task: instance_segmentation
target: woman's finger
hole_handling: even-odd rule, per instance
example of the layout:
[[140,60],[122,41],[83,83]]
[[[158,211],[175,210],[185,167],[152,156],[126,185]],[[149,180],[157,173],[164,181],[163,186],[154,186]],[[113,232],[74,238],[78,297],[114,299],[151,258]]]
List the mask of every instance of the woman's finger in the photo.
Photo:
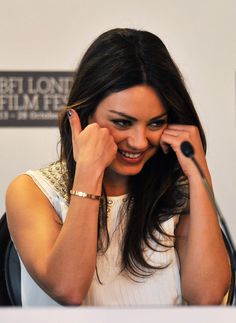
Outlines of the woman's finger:
[[195,157],[198,162],[207,174],[207,167],[204,150],[202,144],[199,132],[197,127],[192,126],[180,125],[175,125],[173,126],[169,126],[164,130],[160,141],[160,145],[165,153],[169,150],[167,147],[171,147],[176,154],[176,155],[184,173],[188,176],[192,176],[196,171],[196,167],[193,167],[193,163],[187,158],[183,154],[181,150],[181,145],[183,141],[189,141],[194,148],[195,153]]
[[176,150],[179,145],[179,140],[178,136],[171,135],[166,133],[164,135],[164,132],[160,140],[160,145],[165,153],[167,153],[169,151],[169,147],[170,145],[175,152]]
[[72,132],[75,134],[79,134],[80,133],[82,129],[81,130],[81,125],[80,120],[78,114],[73,110],[71,109],[67,111],[67,113],[70,123]]
[[192,125],[175,124],[174,124],[168,124],[167,130],[168,129],[173,130],[186,131],[193,132],[196,127]]
[[169,144],[165,143],[161,138],[160,143],[160,145],[162,149],[162,151],[165,153],[163,154],[167,154],[169,151],[169,146],[170,148]]
[[72,136],[73,154],[75,162],[77,158],[77,151],[78,153],[77,144],[78,137],[82,129],[81,126],[80,120],[78,114],[73,110],[71,109],[67,111],[67,113],[70,124]]

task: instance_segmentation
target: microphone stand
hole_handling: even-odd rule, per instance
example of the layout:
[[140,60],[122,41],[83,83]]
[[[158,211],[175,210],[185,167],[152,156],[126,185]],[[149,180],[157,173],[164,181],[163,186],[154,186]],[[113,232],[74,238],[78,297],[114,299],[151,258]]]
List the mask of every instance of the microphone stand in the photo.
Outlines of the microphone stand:
[[234,277],[233,276],[234,282],[233,280],[234,285],[233,298],[233,304],[231,305],[235,305],[236,301],[236,284],[235,280],[236,272],[236,250],[234,245],[233,240],[225,220],[218,204],[215,198],[212,190],[209,185],[207,180],[199,164],[195,158],[194,155],[194,150],[192,146],[189,141],[184,141],[181,145],[181,150],[184,155],[192,160],[198,170],[199,173],[202,179],[203,184],[208,194],[210,200],[218,216],[221,228],[227,240],[229,249],[231,249],[227,251],[231,254],[229,254]]

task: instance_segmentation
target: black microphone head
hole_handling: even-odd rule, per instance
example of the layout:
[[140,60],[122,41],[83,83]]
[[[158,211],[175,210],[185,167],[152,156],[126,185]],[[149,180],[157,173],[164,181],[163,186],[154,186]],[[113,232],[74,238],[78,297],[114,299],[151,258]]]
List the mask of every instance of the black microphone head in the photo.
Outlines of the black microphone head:
[[194,156],[194,149],[190,142],[186,141],[182,142],[180,147],[182,152],[186,157],[191,158]]

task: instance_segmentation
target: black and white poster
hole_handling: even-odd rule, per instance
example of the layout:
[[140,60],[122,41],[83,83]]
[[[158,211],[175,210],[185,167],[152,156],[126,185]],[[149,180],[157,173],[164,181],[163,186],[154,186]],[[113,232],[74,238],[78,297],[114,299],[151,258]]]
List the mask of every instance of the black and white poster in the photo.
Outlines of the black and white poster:
[[53,127],[58,125],[58,112],[66,105],[69,92],[72,82],[72,72],[59,71],[55,72],[48,71],[44,72],[26,71],[28,72],[11,72],[5,71],[0,73],[0,127]]

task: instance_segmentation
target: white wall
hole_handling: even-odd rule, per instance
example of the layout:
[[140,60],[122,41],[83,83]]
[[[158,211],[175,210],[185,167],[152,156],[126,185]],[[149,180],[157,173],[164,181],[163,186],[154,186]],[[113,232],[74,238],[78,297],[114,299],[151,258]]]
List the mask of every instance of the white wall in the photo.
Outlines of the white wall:
[[[82,53],[89,44],[97,35],[106,30],[115,27],[133,27],[150,30],[162,38],[182,71],[191,94],[205,128],[208,141],[208,159],[212,174],[216,195],[222,210],[232,230],[232,234],[236,237],[236,191],[235,187],[236,179],[236,126],[235,81],[236,59],[236,0],[230,0],[148,0],[144,1],[130,0],[102,0],[98,1],[92,0],[14,0],[8,1],[0,0],[0,70],[17,70],[21,71],[34,70],[70,70],[75,68]],[[42,166],[57,158],[56,147],[59,138],[57,129],[37,128],[32,129],[2,128],[0,132],[0,145],[1,151],[0,166],[0,213],[4,212],[4,198],[6,187],[13,177],[27,169]]]

